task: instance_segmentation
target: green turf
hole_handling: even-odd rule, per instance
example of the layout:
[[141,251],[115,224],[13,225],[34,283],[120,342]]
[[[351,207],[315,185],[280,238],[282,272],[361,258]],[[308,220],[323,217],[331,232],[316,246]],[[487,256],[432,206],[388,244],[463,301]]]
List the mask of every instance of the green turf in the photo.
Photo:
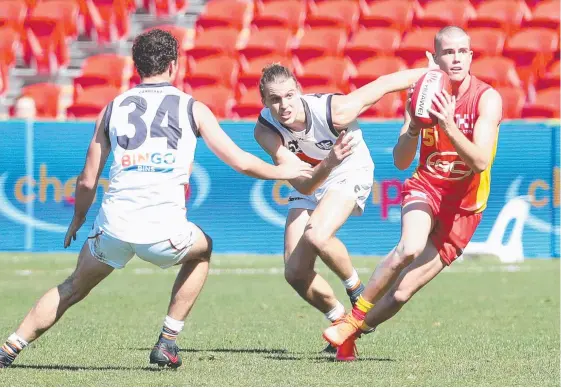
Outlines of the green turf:
[[[559,260],[530,260],[518,265],[505,266],[495,261],[457,263],[440,275],[414,298],[393,320],[381,326],[377,333],[362,338],[358,343],[361,362],[337,363],[318,353],[324,345],[320,332],[328,325],[322,315],[302,301],[284,281],[281,258],[272,256],[217,256],[213,260],[213,271],[179,338],[184,364],[178,371],[156,369],[148,365],[148,354],[155,341],[165,314],[174,271],[157,269],[136,259],[125,269],[114,273],[80,304],[74,307],[47,333],[22,353],[10,369],[0,370],[0,384],[10,386],[360,386],[560,386]],[[39,296],[50,287],[65,278],[74,266],[74,255],[33,255],[0,253],[0,337],[7,337]],[[377,260],[370,258],[355,258],[362,280],[367,279]],[[321,266],[321,271],[348,306],[341,283]]]

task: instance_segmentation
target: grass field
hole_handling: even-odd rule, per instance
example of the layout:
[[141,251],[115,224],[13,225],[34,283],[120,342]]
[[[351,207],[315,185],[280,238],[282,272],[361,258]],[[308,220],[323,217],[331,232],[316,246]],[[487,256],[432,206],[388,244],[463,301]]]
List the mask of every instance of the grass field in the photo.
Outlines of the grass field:
[[[0,370],[0,384],[10,386],[360,386],[560,386],[560,269],[559,260],[531,260],[515,265],[503,265],[495,261],[457,263],[440,275],[392,320],[381,326],[378,331],[357,341],[361,360],[353,363],[338,363],[318,352],[325,346],[320,333],[327,323],[322,315],[302,301],[284,281],[281,258],[272,256],[217,256],[213,257],[212,272],[178,342],[182,350],[184,365],[178,370],[159,370],[148,365],[148,354],[156,339],[164,317],[175,270],[161,270],[135,259],[126,269],[115,272],[80,304],[70,309],[57,325],[21,354],[12,368]],[[47,289],[68,276],[75,263],[75,255],[29,254],[2,253],[0,257],[0,335],[2,341],[11,333],[34,302]],[[357,257],[354,261],[363,281],[367,280],[378,259]],[[347,305],[343,286],[321,266],[321,270]]]

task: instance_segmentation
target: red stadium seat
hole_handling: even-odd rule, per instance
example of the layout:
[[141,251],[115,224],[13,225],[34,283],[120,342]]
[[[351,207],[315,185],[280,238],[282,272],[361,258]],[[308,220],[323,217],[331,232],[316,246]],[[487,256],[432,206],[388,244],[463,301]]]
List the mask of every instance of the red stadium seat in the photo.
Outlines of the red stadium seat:
[[251,88],[253,89],[248,89],[246,93],[238,100],[236,104],[232,109],[232,114],[234,118],[252,119],[256,119],[259,115],[263,107],[259,90],[259,88]]
[[193,89],[191,93],[194,98],[208,106],[215,115],[219,119],[231,117],[231,109],[235,102],[231,88],[226,87],[218,85],[220,86],[202,87]]
[[25,23],[25,32],[22,39],[23,49],[23,59],[28,66],[34,66],[39,73],[55,73],[59,68],[67,65],[69,61],[69,55],[62,24],[57,24],[56,20],[42,19],[28,19]]
[[356,73],[358,73],[349,79],[352,89],[360,87],[374,80],[383,75],[407,69],[407,65],[401,58],[395,57],[376,57],[362,62],[357,66]]
[[414,24],[423,27],[437,27],[441,28],[449,25],[453,25],[464,28],[467,24],[468,21],[474,18],[476,14],[475,10],[468,0],[441,0],[429,2],[424,9],[422,14],[417,16],[414,21]]
[[544,89],[552,87],[559,86],[561,82],[560,79],[560,61],[558,60],[551,64],[548,69],[543,76],[540,77],[536,84],[536,89]]
[[292,53],[302,62],[321,56],[341,56],[347,40],[347,35],[345,29],[331,28],[315,28],[306,30],[297,47],[292,49]]
[[439,29],[437,28],[427,28],[423,29],[413,30],[405,35],[401,42],[400,47],[396,50],[396,54],[405,60],[409,65],[420,59],[426,57],[426,51],[433,52],[434,50],[434,38]]
[[467,31],[471,39],[471,48],[474,53],[474,58],[482,56],[496,56],[501,55],[504,47],[506,36],[504,32],[498,29],[483,27],[481,28],[472,28]]
[[520,31],[507,40],[506,44],[503,51],[503,55],[515,60],[517,64],[517,69],[519,74],[525,83],[532,82],[533,79],[544,70],[546,66],[552,59],[559,44],[559,36],[556,31],[544,28],[529,28]]
[[254,18],[252,24],[259,28],[280,27],[290,30],[294,34],[303,26],[306,15],[306,4],[298,0],[286,0],[284,1],[277,1],[266,3]]
[[349,32],[354,31],[357,27],[360,14],[360,9],[358,3],[345,0],[333,0],[319,3],[308,15],[306,20],[306,24],[314,28],[330,27],[337,28],[342,28]]
[[262,69],[266,66],[273,63],[279,63],[292,69],[293,67],[292,60],[288,57],[277,55],[271,55],[269,56],[262,56],[249,61],[241,61],[241,68],[238,82],[247,88],[252,88],[258,86],[262,73]]
[[61,88],[58,84],[44,83],[36,83],[38,84],[29,85],[22,88],[20,96],[24,96],[32,98],[34,100],[36,109],[36,118],[50,118],[52,119],[57,118],[59,111],[59,101],[61,93]]
[[526,99],[526,95],[523,89],[518,87],[510,86],[500,86],[495,88],[502,98],[503,110],[503,119],[515,119],[521,117],[521,113],[525,103]]
[[76,97],[83,89],[94,86],[107,85],[116,87],[120,89],[129,87],[129,82],[133,72],[133,64],[131,58],[114,54],[101,54],[86,58],[82,66],[82,74],[74,79],[74,92]]
[[344,52],[346,56],[352,59],[355,64],[372,57],[376,55],[392,55],[399,46],[401,39],[401,34],[398,30],[391,28],[385,28],[381,27],[379,28],[363,29],[356,32],[350,41],[348,42]]
[[11,28],[19,33],[23,32],[22,26],[27,14],[27,7],[26,3],[22,0],[3,0],[0,9],[0,27],[6,26]]
[[107,104],[120,94],[120,90],[118,88],[111,86],[95,86],[84,90],[78,97],[71,106],[68,107],[66,112],[68,117],[93,119],[97,117],[97,116]]
[[73,39],[77,37],[78,31],[78,23],[79,7],[77,3],[61,0],[55,0],[51,1],[38,3],[36,7],[30,12],[30,20],[37,21],[43,20],[56,22],[62,29],[62,31],[65,36]]
[[85,20],[85,29],[88,34],[95,37],[97,42],[113,42],[128,36],[130,28],[130,22],[129,18],[130,8],[127,0],[92,0],[86,2],[86,6],[87,12]]
[[277,54],[286,56],[290,53],[291,41],[291,31],[282,27],[271,27],[252,31],[252,32],[245,46],[238,51],[248,60],[265,55]]
[[553,87],[539,91],[536,95],[536,99],[533,103],[526,106],[522,112],[522,117],[527,118],[531,117],[538,118],[559,118],[560,104],[560,91],[559,87]]
[[522,85],[521,81],[517,73],[515,62],[509,58],[501,57],[483,57],[472,62],[470,73],[483,81],[488,83],[493,86],[508,86],[521,87]]
[[349,86],[348,83],[349,77],[354,74],[354,68],[348,61],[342,58],[334,57],[327,57],[323,58],[319,58],[308,61],[303,66],[303,74],[298,77],[298,80],[303,88],[313,85],[326,85],[333,84],[338,86],[343,90],[348,91]]
[[191,49],[187,50],[186,54],[196,59],[206,56],[221,54],[225,54],[234,57],[237,55],[236,47],[239,36],[239,32],[236,28],[218,27],[198,32],[195,38],[194,45]]
[[18,46],[18,33],[9,27],[0,27],[0,63],[5,65],[8,67],[12,67],[15,63],[16,54],[16,50]]
[[9,77],[8,68],[5,64],[0,62],[0,96],[2,96],[8,91],[9,87]]
[[196,23],[196,26],[203,29],[219,27],[230,27],[239,30],[248,26],[253,17],[253,6],[250,2],[242,0],[212,0],[207,3],[203,11],[199,16]]
[[188,5],[188,0],[148,0],[149,4],[148,8],[152,14],[154,14],[159,17],[173,16],[183,12],[187,9]]
[[561,2],[558,0],[551,0],[538,3],[532,13],[532,18],[528,20],[523,23],[524,26],[528,26],[550,28],[550,29],[559,30],[560,24],[560,12]]
[[519,29],[522,21],[531,17],[528,7],[523,1],[503,0],[484,1],[477,9],[477,17],[468,22],[468,27],[489,27],[502,29],[509,35]]
[[306,94],[345,94],[346,92],[337,85],[333,84],[330,84],[326,85],[313,85],[307,86],[303,88],[303,93]]
[[360,25],[368,28],[375,27],[391,27],[403,32],[410,29],[415,12],[415,8],[414,3],[407,1],[382,0],[374,2],[369,6],[367,11],[362,14],[359,21]]
[[185,82],[193,89],[205,86],[222,85],[232,88],[237,82],[237,77],[239,69],[238,63],[227,56],[221,55],[211,57],[202,59],[196,62],[194,66],[185,78]]
[[403,103],[399,93],[389,93],[384,96],[370,108],[361,114],[360,117],[361,119],[370,118],[394,118],[399,117],[403,115]]

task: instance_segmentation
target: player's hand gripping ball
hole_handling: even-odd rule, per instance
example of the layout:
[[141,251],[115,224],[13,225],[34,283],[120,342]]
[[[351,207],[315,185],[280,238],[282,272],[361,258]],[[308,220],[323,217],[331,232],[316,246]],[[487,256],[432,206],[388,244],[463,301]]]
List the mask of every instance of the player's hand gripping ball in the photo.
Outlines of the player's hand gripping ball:
[[446,90],[451,95],[451,85],[450,80],[447,74],[441,70],[437,70],[430,70],[417,81],[411,97],[410,110],[414,120],[420,127],[425,128],[433,127],[438,124],[438,120],[434,115],[429,112],[429,107],[436,111],[437,108],[432,101],[436,93]]

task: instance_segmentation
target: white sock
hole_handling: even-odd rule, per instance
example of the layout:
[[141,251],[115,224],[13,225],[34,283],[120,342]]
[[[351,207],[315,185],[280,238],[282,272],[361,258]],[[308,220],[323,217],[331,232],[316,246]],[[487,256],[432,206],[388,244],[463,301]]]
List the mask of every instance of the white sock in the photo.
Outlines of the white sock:
[[353,289],[360,281],[357,271],[353,267],[353,272],[350,278],[346,280],[342,281],[346,289]]
[[164,327],[165,327],[173,331],[178,333],[181,332],[184,326],[184,321],[179,321],[172,318],[168,316],[166,316],[164,322]]
[[343,317],[345,313],[345,307],[338,301],[336,305],[333,309],[328,312],[324,314],[327,319],[332,322],[333,322],[338,319]]
[[14,332],[9,336],[7,341],[13,344],[19,348],[20,351],[28,345],[28,342]]

